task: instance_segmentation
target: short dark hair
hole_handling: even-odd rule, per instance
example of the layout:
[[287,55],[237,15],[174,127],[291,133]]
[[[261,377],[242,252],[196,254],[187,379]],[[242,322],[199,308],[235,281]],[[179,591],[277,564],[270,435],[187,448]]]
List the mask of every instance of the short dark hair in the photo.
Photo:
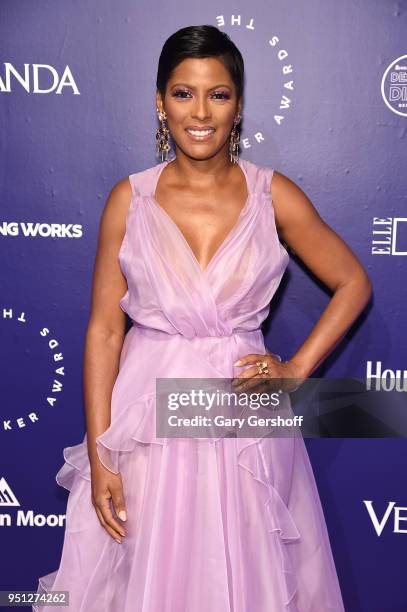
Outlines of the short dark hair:
[[211,25],[199,25],[197,26],[188,26],[180,29],[173,34],[165,41],[159,58],[156,85],[158,90],[164,98],[167,84],[175,67],[185,59],[190,58],[196,58],[217,57],[227,68],[236,88],[237,97],[238,101],[243,94],[244,82],[244,63],[242,55],[228,34]]

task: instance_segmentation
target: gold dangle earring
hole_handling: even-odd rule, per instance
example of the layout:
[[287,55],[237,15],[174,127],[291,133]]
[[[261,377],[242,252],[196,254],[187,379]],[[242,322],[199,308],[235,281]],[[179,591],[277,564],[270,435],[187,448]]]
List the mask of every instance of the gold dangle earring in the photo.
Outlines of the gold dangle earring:
[[165,111],[161,111],[157,108],[158,115],[161,125],[156,132],[156,154],[161,157],[161,161],[168,161],[168,152],[170,151],[169,136],[169,131],[166,122],[167,116]]
[[234,121],[233,129],[232,130],[230,136],[229,148],[230,160],[233,163],[237,163],[239,158],[239,150],[240,136],[239,132],[236,127],[240,123],[241,117],[239,114]]

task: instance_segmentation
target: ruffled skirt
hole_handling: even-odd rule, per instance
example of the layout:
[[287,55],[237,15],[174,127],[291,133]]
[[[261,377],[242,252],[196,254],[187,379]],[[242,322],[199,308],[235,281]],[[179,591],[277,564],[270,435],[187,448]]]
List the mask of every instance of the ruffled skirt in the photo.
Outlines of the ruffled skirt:
[[[184,438],[162,439],[155,438],[155,403],[152,389],[125,403],[129,390],[125,367],[131,360],[131,340],[126,339],[119,376],[114,389],[111,426],[97,440],[97,450],[102,463],[114,473],[121,472],[127,514],[126,535],[120,545],[101,527],[91,500],[90,470],[85,437],[81,443],[64,449],[64,463],[56,476],[57,483],[69,490],[63,549],[59,568],[39,579],[38,592],[69,590],[69,612],[233,612],[345,612],[324,517],[312,469],[303,439],[299,437],[248,439],[230,438],[200,440]],[[246,341],[245,352],[265,352],[258,336],[255,343]],[[33,606],[34,612],[60,612],[60,606]],[[229,351],[231,363],[243,354],[241,345]],[[208,356],[219,350],[224,356],[224,340],[219,339],[220,344],[213,343]],[[137,354],[143,354],[143,337],[138,333]],[[151,359],[151,338],[147,338],[149,350]],[[166,360],[161,351],[161,363]]]

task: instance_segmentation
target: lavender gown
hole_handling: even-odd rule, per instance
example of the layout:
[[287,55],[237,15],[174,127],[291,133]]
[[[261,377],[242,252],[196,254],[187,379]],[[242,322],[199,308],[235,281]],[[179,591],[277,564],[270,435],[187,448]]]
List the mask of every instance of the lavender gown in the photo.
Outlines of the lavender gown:
[[304,441],[301,437],[278,438],[160,439],[155,436],[155,377],[233,377],[246,368],[232,366],[235,360],[249,353],[266,353],[261,327],[290,258],[277,236],[270,187],[273,170],[242,159],[238,162],[245,176],[249,194],[238,221],[203,272],[182,232],[153,198],[160,173],[171,160],[131,175],[132,197],[119,260],[129,286],[119,305],[134,321],[122,348],[119,373],[113,389],[110,427],[97,439],[99,458],[114,473],[121,471],[127,508],[126,536],[120,545],[101,526],[91,502],[90,473],[86,441],[64,449],[65,462],[56,476],[57,483],[70,491],[67,504],[65,538],[59,569],[39,579],[38,591],[69,590],[70,607],[34,606],[36,612],[249,612],[345,612],[322,508]]

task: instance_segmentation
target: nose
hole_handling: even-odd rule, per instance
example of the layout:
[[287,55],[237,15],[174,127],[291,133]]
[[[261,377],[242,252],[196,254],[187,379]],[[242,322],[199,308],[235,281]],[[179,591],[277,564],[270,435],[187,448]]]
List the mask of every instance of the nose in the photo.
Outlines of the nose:
[[192,116],[202,121],[206,119],[210,114],[209,103],[206,95],[197,95],[194,104],[192,112]]

